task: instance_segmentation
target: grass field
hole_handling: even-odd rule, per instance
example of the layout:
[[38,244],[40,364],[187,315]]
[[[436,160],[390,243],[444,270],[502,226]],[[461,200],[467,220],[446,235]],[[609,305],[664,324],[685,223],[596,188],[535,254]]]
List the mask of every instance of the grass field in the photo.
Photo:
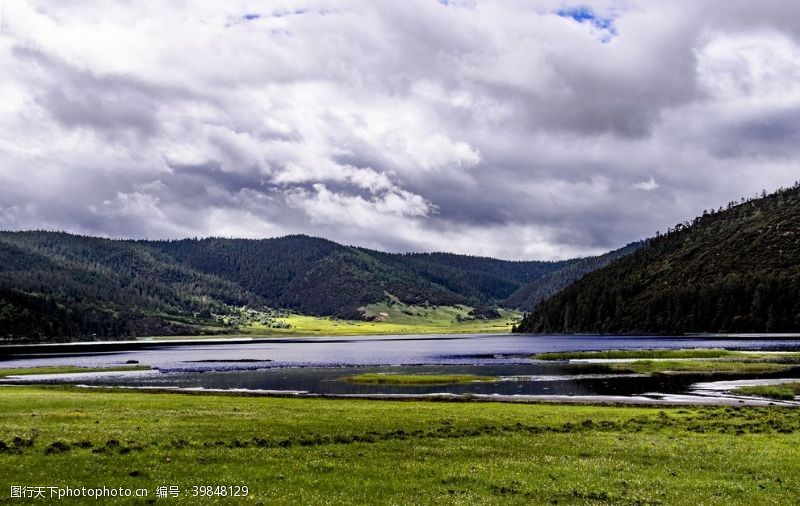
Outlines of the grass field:
[[558,352],[535,354],[531,358],[539,360],[570,360],[593,359],[672,359],[695,358],[717,358],[722,357],[735,356],[737,352],[730,351],[723,349],[715,348],[713,349],[683,349],[633,350],[615,350],[572,352]]
[[318,317],[303,315],[292,315],[281,320],[289,324],[292,328],[284,329],[265,328],[255,325],[249,329],[254,335],[358,335],[454,333],[508,333],[516,315],[511,315],[498,319],[465,321],[459,322],[449,320],[411,319],[379,321],[366,321],[342,320],[326,317]]
[[255,321],[239,326],[237,331],[225,334],[219,334],[220,327],[207,335],[177,336],[149,336],[142,339],[200,339],[204,338],[215,339],[238,336],[256,337],[329,336],[364,335],[420,334],[497,333],[509,333],[512,326],[520,321],[522,312],[499,309],[500,317],[488,319],[471,319],[469,313],[472,308],[465,306],[416,306],[399,303],[382,303],[368,306],[363,310],[366,318],[377,318],[373,320],[353,320],[288,313],[283,316],[273,318],[270,320],[286,327],[267,325]]
[[531,358],[542,360],[593,360],[608,361],[607,365],[609,369],[618,372],[649,374],[692,373],[741,373],[752,374],[778,372],[800,367],[800,352],[768,352],[734,351],[719,349],[675,349],[673,350],[615,350],[580,352],[564,352],[535,354]]
[[[158,486],[176,485],[189,492],[174,499],[156,500],[158,504],[231,503],[218,498],[199,500],[190,496],[193,485],[248,485],[250,495],[239,502],[250,504],[687,504],[794,504],[800,496],[800,418],[794,410],[783,408],[682,408],[622,407],[266,398],[208,395],[90,391],[66,388],[0,387],[0,502],[9,496],[11,485],[147,488],[152,499]],[[144,500],[106,500],[98,503],[129,503],[146,504]],[[80,504],[79,500],[64,500],[64,504]]]
[[73,366],[52,366],[21,368],[0,368],[0,378],[11,376],[27,375],[48,374],[64,374],[81,373],[102,372],[125,371],[148,370],[152,367],[141,365],[122,365],[120,366],[104,367],[96,368]]
[[464,306],[412,306],[401,304],[380,303],[365,307],[365,316],[369,318],[374,317],[378,320],[344,320],[331,317],[320,317],[296,314],[290,314],[285,317],[275,318],[277,322],[288,324],[289,328],[273,328],[256,323],[243,328],[248,334],[262,336],[365,335],[453,333],[510,333],[511,326],[521,318],[521,313],[514,311],[500,310],[501,317],[492,319],[468,319],[471,308]]
[[733,392],[737,394],[758,396],[783,400],[793,400],[800,395],[800,383],[795,382],[793,383],[787,383],[772,385],[763,385],[745,386],[737,388]]
[[389,373],[364,373],[356,375],[342,377],[340,380],[352,383],[363,384],[382,384],[405,385],[439,385],[465,383],[480,382],[496,382],[498,378],[491,376],[485,376],[469,374],[411,374]]
[[726,373],[735,374],[762,374],[783,371],[798,367],[798,364],[787,363],[759,362],[708,360],[676,359],[674,360],[639,360],[631,362],[613,363],[608,364],[609,368],[617,372],[648,374],[695,373],[722,374]]

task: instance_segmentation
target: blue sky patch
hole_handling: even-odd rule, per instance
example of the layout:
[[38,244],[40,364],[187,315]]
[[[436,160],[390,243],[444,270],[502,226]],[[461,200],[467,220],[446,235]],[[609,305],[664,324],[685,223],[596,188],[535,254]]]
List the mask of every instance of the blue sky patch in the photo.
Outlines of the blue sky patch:
[[614,37],[618,35],[614,22],[614,15],[600,15],[589,7],[583,6],[577,6],[575,7],[566,7],[555,12],[556,15],[566,18],[570,18],[579,23],[590,25],[593,30],[597,35],[600,41],[604,43],[608,42]]
[[475,5],[475,0],[438,0],[440,4],[441,4],[447,7],[464,8],[473,8]]
[[[281,18],[289,16],[299,16],[307,13],[309,9],[303,8],[299,8],[291,10],[276,10],[270,13],[247,12],[238,17],[230,17],[225,25],[226,28],[245,23],[270,18]],[[317,13],[321,15],[326,15],[330,13],[330,11],[324,10],[317,11]],[[289,34],[284,30],[279,30],[280,34]]]

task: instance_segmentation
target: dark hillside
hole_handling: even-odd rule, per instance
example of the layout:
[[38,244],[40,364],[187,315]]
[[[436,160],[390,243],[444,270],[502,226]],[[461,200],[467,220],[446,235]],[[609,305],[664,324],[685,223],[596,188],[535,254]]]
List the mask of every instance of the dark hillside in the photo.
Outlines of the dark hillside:
[[557,295],[539,304],[520,326],[520,331],[564,333],[577,332],[626,333],[642,332],[667,333],[705,332],[800,332],[800,188],[795,186],[755,200],[730,204],[727,209],[705,214],[690,223],[679,224],[665,235],[648,240],[640,250],[586,276]]
[[235,315],[240,307],[288,309],[305,314],[361,318],[361,307],[395,298],[407,304],[455,305],[463,304],[477,308],[476,315],[493,315],[492,307],[527,282],[569,262],[515,262],[447,254],[391,254],[340,245],[327,240],[303,236],[258,240],[209,238],[168,241],[111,240],[56,232],[0,232],[0,336],[7,339],[66,340],[77,338],[123,338],[132,336],[225,331],[217,315]]
[[227,306],[255,305],[264,302],[260,298],[227,281],[194,271],[178,264],[168,257],[134,243],[48,232],[26,232],[22,233],[0,233],[0,336],[19,336],[36,340],[40,338],[67,340],[73,337],[112,338],[157,334],[193,333],[186,327],[164,319],[158,315],[193,316],[200,313],[225,312]]
[[582,258],[570,261],[558,269],[533,280],[515,291],[503,302],[503,306],[529,311],[541,301],[551,297],[588,273],[604,267],[613,261],[637,250],[643,243],[642,241],[629,244],[621,248],[599,256]]

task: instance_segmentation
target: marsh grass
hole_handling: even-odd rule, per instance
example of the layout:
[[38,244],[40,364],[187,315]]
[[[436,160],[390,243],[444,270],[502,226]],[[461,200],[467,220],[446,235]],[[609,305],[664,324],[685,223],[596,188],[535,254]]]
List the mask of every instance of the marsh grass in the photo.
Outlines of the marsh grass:
[[800,382],[794,382],[772,385],[757,385],[740,387],[733,390],[733,393],[744,395],[763,397],[784,400],[793,400],[800,395]]
[[98,367],[62,366],[50,366],[19,368],[0,368],[0,378],[4,378],[10,376],[35,375],[44,374],[63,374],[82,373],[103,372],[126,371],[151,370],[151,366],[139,365],[119,365],[121,366]]
[[491,376],[487,376],[467,374],[411,374],[389,373],[364,373],[340,378],[341,381],[358,384],[378,384],[401,385],[438,385],[483,382],[497,382],[498,378]]
[[736,352],[723,349],[714,348],[712,349],[670,349],[616,350],[594,351],[564,352],[544,353],[533,355],[531,358],[539,360],[566,360],[589,359],[662,359],[685,358],[716,358],[736,355]]
[[[546,353],[532,355],[532,359],[555,361],[585,360],[591,359],[609,362],[605,365],[614,372],[649,374],[697,373],[730,373],[753,374],[779,372],[800,366],[800,354],[795,352],[766,352],[734,351],[722,349],[664,349],[660,350],[615,350],[580,352]],[[617,360],[629,360],[624,362],[614,362]]]
[[[0,495],[8,494],[11,485],[45,485],[146,487],[154,497],[157,485],[248,485],[251,504],[602,504],[794,504],[800,495],[800,460],[796,458],[800,434],[800,418],[795,410],[783,408],[679,408],[309,399],[295,399],[86,390],[60,387],[1,387],[0,402]],[[198,500],[185,495],[168,501],[172,504],[196,504]],[[110,499],[103,504],[144,504],[144,500]]]
[[758,374],[778,372],[798,367],[798,364],[732,360],[728,361],[718,360],[699,360],[685,359],[683,360],[645,360],[629,362],[606,364],[611,369],[617,372],[651,374],[689,373],[750,374]]

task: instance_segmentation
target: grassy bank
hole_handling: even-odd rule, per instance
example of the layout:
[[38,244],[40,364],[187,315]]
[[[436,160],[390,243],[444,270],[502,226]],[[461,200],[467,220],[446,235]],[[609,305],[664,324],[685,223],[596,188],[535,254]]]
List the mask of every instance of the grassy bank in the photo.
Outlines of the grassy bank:
[[[146,487],[153,498],[156,486],[247,485],[251,495],[241,502],[255,504],[420,503],[474,504],[497,503],[526,504],[790,504],[800,496],[800,462],[797,458],[800,424],[796,411],[779,408],[657,408],[470,403],[390,402],[355,400],[289,399],[126,392],[84,391],[58,388],[2,387],[0,391],[0,470],[0,496],[8,496],[11,485]],[[185,494],[163,503],[196,504],[198,500]]]
[[535,354],[531,358],[539,360],[575,360],[598,359],[666,359],[701,358],[715,358],[733,356],[738,352],[715,348],[713,349],[683,349],[633,350],[614,350],[575,352],[559,352]]
[[745,386],[737,388],[733,392],[737,394],[748,395],[771,398],[782,400],[793,400],[800,395],[800,383],[796,382],[792,383],[787,383],[772,385],[763,385]]
[[661,350],[618,350],[546,353],[532,355],[533,359],[552,361],[588,360],[607,361],[607,367],[616,372],[648,374],[698,373],[725,373],[758,374],[778,372],[800,367],[800,352],[766,352],[734,351],[722,349],[679,349]]
[[101,367],[97,368],[74,366],[50,366],[22,368],[0,368],[0,378],[11,376],[47,374],[67,374],[82,373],[103,372],[126,371],[148,370],[152,367],[143,365],[119,365],[121,366]]
[[798,364],[786,363],[734,361],[682,359],[684,360],[639,360],[631,362],[613,363],[608,364],[609,368],[616,372],[650,374],[708,373],[725,374],[763,374],[783,371],[798,367]]
[[356,375],[342,377],[341,380],[351,383],[364,384],[419,385],[437,385],[480,382],[492,382],[497,381],[497,377],[466,374],[411,374],[377,373],[365,373]]

